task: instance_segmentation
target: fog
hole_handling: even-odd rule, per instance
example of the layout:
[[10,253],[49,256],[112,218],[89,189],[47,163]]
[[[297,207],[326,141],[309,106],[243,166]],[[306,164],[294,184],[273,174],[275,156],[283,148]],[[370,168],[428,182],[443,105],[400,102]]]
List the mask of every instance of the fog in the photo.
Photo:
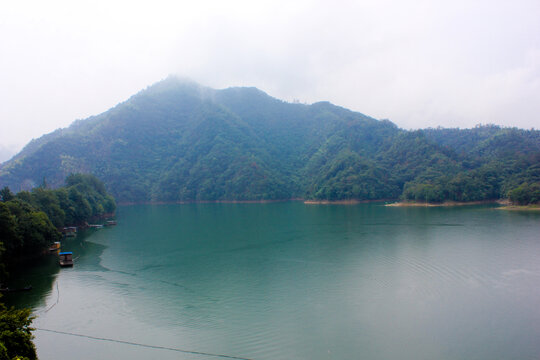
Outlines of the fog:
[[0,14],[0,114],[3,129],[0,136],[0,162],[31,140],[73,121],[103,112],[147,86],[172,74],[188,77],[209,87],[254,86],[280,99],[310,103],[325,100],[377,118],[388,118],[402,128],[447,127],[471,127],[479,123],[528,128],[540,126],[540,2],[523,0],[513,1],[340,1],[336,2],[316,1],[189,1],[51,1],[3,2]]

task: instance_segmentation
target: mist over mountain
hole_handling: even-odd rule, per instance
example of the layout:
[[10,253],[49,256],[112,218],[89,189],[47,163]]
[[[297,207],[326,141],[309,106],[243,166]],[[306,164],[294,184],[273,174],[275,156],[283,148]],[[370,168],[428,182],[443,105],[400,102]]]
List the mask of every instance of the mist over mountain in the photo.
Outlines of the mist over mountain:
[[70,127],[57,130],[32,141],[18,154],[0,167],[0,187],[8,186],[15,191],[31,188],[44,183],[52,187],[60,186],[69,173],[92,173],[101,179],[119,202],[245,200],[271,200],[296,198],[334,200],[356,199],[366,200],[403,198],[420,201],[468,201],[498,199],[520,186],[540,183],[540,131],[482,125],[472,129],[430,129],[414,131],[401,130],[389,120],[380,120],[325,102],[310,105],[285,102],[274,98],[255,88],[211,89],[186,80],[170,77],[151,86],[102,114],[74,122]]

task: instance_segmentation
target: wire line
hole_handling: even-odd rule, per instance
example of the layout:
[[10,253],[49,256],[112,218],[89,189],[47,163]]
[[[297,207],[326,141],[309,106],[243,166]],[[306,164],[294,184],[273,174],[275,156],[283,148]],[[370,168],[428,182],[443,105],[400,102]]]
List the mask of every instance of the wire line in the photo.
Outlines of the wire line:
[[60,295],[58,284],[58,281],[56,281],[57,295],[57,301],[43,312],[47,313],[49,311],[55,306],[59,303]]
[[36,330],[79,337],[102,341],[105,341],[142,347],[172,351],[191,354],[208,356],[215,357],[232,359],[241,360],[254,360],[247,358],[241,357],[221,354],[217,354],[195,351],[181,349],[162,346],[151,345],[108,338],[97,337],[88,335],[74,333],[54,330],[35,327],[35,331]]

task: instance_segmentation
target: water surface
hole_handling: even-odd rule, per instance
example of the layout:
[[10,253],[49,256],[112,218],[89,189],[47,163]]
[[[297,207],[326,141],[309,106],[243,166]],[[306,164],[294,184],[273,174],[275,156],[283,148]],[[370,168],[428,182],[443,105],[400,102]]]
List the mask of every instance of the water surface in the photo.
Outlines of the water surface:
[[[262,204],[208,204],[136,206],[119,207],[117,227],[90,232],[64,245],[78,257],[74,269],[59,269],[50,261],[25,274],[25,279],[41,284],[32,295],[21,295],[16,299],[19,305],[31,306],[38,316],[34,324],[39,328],[164,347],[257,359],[540,359],[540,214],[499,211],[491,207],[439,208],[390,208],[375,204],[344,206],[312,205],[290,202]],[[37,330],[35,334],[40,360],[56,359],[65,354],[78,359],[147,359],[154,356],[163,359],[215,359],[219,357],[140,347]]]

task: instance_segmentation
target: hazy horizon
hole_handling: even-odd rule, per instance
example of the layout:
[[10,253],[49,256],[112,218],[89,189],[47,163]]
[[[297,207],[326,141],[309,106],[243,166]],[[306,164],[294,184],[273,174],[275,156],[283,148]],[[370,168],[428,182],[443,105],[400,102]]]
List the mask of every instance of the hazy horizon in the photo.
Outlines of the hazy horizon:
[[[23,144],[17,145],[8,145],[0,144],[0,163],[7,161],[17,154],[31,141],[41,137],[57,130],[69,127],[74,122],[80,120],[85,120],[90,117],[95,116],[108,111],[123,102],[127,100],[138,92],[137,92],[116,104],[107,109],[95,114],[92,114],[87,117],[83,119],[75,119],[71,122],[65,126],[53,129],[53,130],[44,133],[36,137],[31,139],[27,142]],[[431,127],[458,128],[472,128],[479,125],[489,125],[493,123],[479,123],[474,125],[465,127],[453,126],[442,126],[440,125],[423,127],[411,128],[405,129],[408,130],[423,129]],[[177,75],[171,74],[167,77],[178,77],[184,80],[191,81],[195,81],[185,77],[181,77]],[[141,91],[154,84],[150,84],[144,88],[140,89]],[[505,127],[504,125],[496,124],[492,124],[497,126]],[[374,117],[369,114],[364,114],[371,117]],[[398,124],[396,124],[398,127],[403,128]],[[295,99],[291,102],[299,101]],[[342,106],[339,104],[335,104],[333,105]],[[327,101],[322,99],[318,101]],[[264,89],[260,89],[258,90],[264,91]],[[198,84],[203,86],[205,84]],[[272,96],[271,93],[267,95]],[[165,80],[164,78],[159,81]],[[506,126],[511,127],[513,126]]]
[[235,1],[224,3],[209,0],[195,3],[162,0],[151,3],[119,1],[92,1],[70,2],[54,0],[46,3],[35,1],[5,3],[0,18],[0,97],[4,100],[0,112],[4,130],[0,135],[0,161],[4,161],[33,139],[70,125],[73,121],[102,113],[148,86],[172,74],[187,77],[208,87],[254,86],[279,99],[309,103],[325,101],[380,119],[389,119],[401,128],[451,127],[470,128],[478,124],[491,124],[529,129],[538,128],[540,108],[540,3],[532,0],[481,2],[407,1],[342,1],[330,4],[322,1],[300,1],[296,2],[264,1],[259,2]]

